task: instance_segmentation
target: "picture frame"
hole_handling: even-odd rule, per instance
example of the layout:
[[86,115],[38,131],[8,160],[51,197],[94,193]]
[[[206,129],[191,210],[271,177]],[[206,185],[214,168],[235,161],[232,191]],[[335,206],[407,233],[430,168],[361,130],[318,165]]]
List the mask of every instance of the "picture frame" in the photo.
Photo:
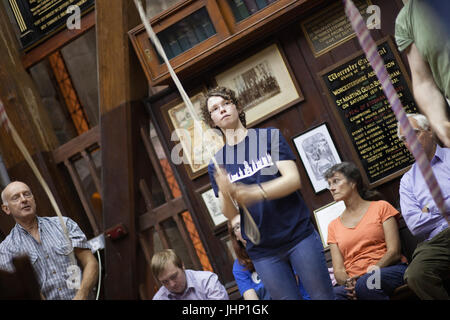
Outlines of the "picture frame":
[[[333,118],[341,133],[340,141],[349,146],[349,157],[356,159],[355,163],[361,171],[363,182],[370,188],[375,188],[399,177],[409,170],[415,160],[404,144],[397,138],[395,123],[397,121],[394,113],[381,87],[377,85],[378,79],[372,76],[373,70],[365,58],[364,50],[360,50],[327,67],[317,73],[322,89],[328,101],[329,107],[333,114]],[[413,95],[411,81],[396,47],[395,40],[390,34],[376,41],[377,49],[383,60],[395,89],[406,113],[417,113],[418,109]],[[368,79],[355,85],[348,91],[340,90],[357,79],[364,79],[364,76]],[[355,67],[350,74],[338,76],[339,72],[353,65]],[[353,98],[352,103],[343,101],[343,97],[360,94],[357,98]],[[365,93],[361,92],[369,86],[375,87]],[[371,102],[377,101],[377,105],[373,105]],[[377,140],[377,137],[384,137]]]
[[327,244],[328,230],[328,226],[330,222],[338,217],[342,214],[346,207],[344,201],[337,201],[339,202],[334,201],[334,202],[328,204],[324,206],[313,211],[318,230],[325,250],[327,248],[330,246]]
[[305,100],[302,92],[282,51],[276,42],[245,59],[239,62],[230,68],[216,75],[214,79],[217,85],[227,87],[235,91],[238,99],[243,106],[246,114],[246,120],[248,128],[290,107],[299,102]]
[[196,190],[196,192],[202,203],[209,215],[210,221],[213,229],[218,229],[222,227],[222,226],[226,224],[227,218],[223,214],[220,207],[220,203],[219,198],[216,197],[212,188],[211,184],[202,187]]
[[[176,164],[183,163],[190,179],[192,180],[206,173],[209,162],[211,158],[211,154],[208,150],[204,142],[207,137],[201,133],[199,129],[195,128],[194,121],[180,97],[162,107],[162,112],[168,126],[171,131],[171,140],[179,143],[174,148],[171,156],[179,156],[179,158],[171,160]],[[212,138],[207,140],[209,146],[213,146],[212,150],[214,155],[224,144],[223,137],[216,129],[212,129],[203,121],[201,121],[202,131],[208,130],[213,134]],[[201,103],[203,95],[207,89],[203,87],[196,90],[189,97],[200,119],[202,119],[201,112]]]
[[323,123],[293,137],[292,141],[301,160],[305,169],[312,186],[316,194],[328,188],[328,184],[326,180],[323,176],[326,170],[335,164],[342,162],[331,136],[326,123]]
[[[300,25],[311,51],[316,59],[317,58],[339,46],[355,37],[356,35],[345,13],[344,8],[341,3],[337,2],[336,3],[326,6],[303,21]],[[372,5],[371,0],[354,0],[354,4],[358,9],[364,20],[366,22],[369,15],[366,11],[368,6]],[[339,28],[326,28],[327,24],[342,26]]]

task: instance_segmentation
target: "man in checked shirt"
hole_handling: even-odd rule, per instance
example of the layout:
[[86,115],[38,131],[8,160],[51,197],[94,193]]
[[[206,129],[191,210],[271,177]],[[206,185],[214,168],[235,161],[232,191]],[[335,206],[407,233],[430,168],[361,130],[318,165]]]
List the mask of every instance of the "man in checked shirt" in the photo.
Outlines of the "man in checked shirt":
[[[14,218],[16,224],[4,241],[0,245],[0,269],[7,271],[13,271],[12,258],[21,255],[28,255],[35,271],[43,297],[48,300],[81,300],[88,299],[98,277],[98,262],[91,252],[86,237],[75,222],[69,218],[63,217],[71,243],[68,242],[58,217],[40,217],[36,215],[36,203],[30,188],[24,183],[16,181],[8,185],[1,194],[3,211]],[[82,276],[78,290],[69,284],[71,276],[67,269],[71,264],[70,255],[73,249],[82,271]]]

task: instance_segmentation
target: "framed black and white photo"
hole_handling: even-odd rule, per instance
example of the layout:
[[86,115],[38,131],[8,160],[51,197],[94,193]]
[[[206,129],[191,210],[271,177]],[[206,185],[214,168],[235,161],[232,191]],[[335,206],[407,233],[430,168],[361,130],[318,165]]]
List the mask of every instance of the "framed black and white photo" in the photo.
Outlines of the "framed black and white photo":
[[314,210],[314,216],[322,241],[324,248],[328,247],[327,241],[328,231],[328,226],[330,222],[338,217],[342,214],[346,207],[344,201],[340,201],[336,202],[333,202],[318,209]]
[[336,164],[342,162],[338,152],[331,137],[326,122],[320,125],[298,135],[292,138],[294,144],[316,194],[328,188],[328,184],[323,175],[327,169]]
[[220,203],[219,199],[215,196],[213,189],[209,183],[208,185],[201,188],[196,191],[201,198],[208,212],[212,222],[213,227],[216,228],[222,225],[227,219],[223,214],[221,210]]
[[248,128],[304,100],[302,92],[281,49],[276,42],[215,76],[215,81],[217,85],[230,88],[236,92],[237,97],[246,113],[246,120]]

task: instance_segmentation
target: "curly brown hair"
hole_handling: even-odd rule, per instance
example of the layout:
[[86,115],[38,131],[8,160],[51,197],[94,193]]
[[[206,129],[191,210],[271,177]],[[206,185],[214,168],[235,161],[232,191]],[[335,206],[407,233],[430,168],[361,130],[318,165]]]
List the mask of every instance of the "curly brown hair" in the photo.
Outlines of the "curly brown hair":
[[255,268],[248,254],[244,245],[241,241],[238,241],[236,236],[233,230],[231,224],[231,223],[230,219],[227,223],[228,227],[228,230],[234,251],[235,251],[237,258],[240,264],[244,266],[246,270],[249,270],[250,272],[254,272]]
[[245,113],[242,107],[240,102],[236,96],[235,92],[231,89],[224,87],[219,86],[210,90],[205,94],[201,103],[201,111],[203,119],[211,128],[216,128],[215,124],[211,118],[207,103],[210,97],[217,96],[221,97],[226,100],[232,102],[236,106],[239,116],[239,118],[243,126],[246,127],[246,120]]

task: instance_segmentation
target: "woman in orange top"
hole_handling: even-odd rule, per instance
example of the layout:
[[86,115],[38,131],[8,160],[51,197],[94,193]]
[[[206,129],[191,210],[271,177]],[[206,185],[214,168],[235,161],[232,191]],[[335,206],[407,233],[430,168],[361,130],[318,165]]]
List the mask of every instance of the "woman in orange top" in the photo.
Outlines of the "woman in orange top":
[[395,216],[400,213],[386,201],[370,201],[364,200],[373,197],[376,193],[365,190],[359,170],[353,163],[343,162],[328,169],[324,174],[329,184],[329,189],[335,201],[344,201],[346,208],[342,215],[330,223],[328,227],[328,239],[336,281],[340,285],[334,288],[337,299],[387,300],[395,288],[404,284],[403,275],[406,269],[406,264],[401,262],[400,242],[397,223]]

